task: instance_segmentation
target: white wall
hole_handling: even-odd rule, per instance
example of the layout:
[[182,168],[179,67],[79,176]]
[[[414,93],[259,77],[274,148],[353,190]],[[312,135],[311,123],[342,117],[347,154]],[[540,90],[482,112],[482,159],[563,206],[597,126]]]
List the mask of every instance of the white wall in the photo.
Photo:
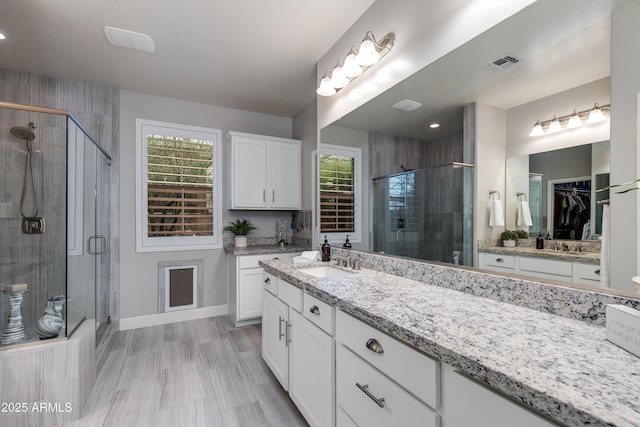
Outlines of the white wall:
[[310,104],[293,118],[293,138],[302,140],[302,162],[301,166],[302,176],[301,190],[302,192],[301,209],[308,211],[312,210],[313,203],[313,187],[315,180],[312,176],[312,152],[317,149],[317,106],[315,101]]
[[[640,176],[640,156],[638,130],[638,104],[637,95],[640,91],[640,56],[633,47],[640,45],[640,32],[637,27],[640,20],[640,0],[614,11],[612,18],[612,73],[611,96],[612,109],[611,130],[611,173],[610,178],[612,183],[621,183],[631,181]],[[611,227],[611,239],[612,243],[610,273],[612,282],[619,289],[632,290],[630,279],[640,271],[640,253],[638,249],[639,237],[640,206],[636,191],[623,194],[610,193]]]
[[[122,90],[120,94],[121,177],[120,192],[121,196],[120,213],[121,230],[120,239],[120,273],[121,319],[157,314],[158,292],[157,263],[161,261],[177,261],[195,259],[204,259],[204,307],[227,306],[227,286],[226,255],[223,250],[208,250],[143,253],[135,252],[135,119],[140,118],[221,129],[225,133],[230,130],[254,133],[279,137],[292,138],[292,119],[288,118],[202,104],[180,100],[154,96]],[[291,214],[275,214],[267,212],[239,212],[226,210],[228,197],[227,151],[226,142],[223,146],[224,169],[223,174],[223,192],[225,203],[223,214],[223,224],[239,216],[252,218],[259,227],[257,235],[266,236],[275,236],[275,219],[280,218],[290,220]]]

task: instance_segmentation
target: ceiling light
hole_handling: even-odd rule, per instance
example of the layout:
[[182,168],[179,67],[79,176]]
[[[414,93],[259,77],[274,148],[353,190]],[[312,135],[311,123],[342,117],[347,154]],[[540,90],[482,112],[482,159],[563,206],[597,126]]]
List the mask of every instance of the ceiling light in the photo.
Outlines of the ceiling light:
[[558,118],[554,115],[553,119],[552,120],[549,125],[548,131],[549,133],[553,133],[558,132],[562,130],[562,127]]
[[530,133],[529,136],[541,136],[545,133],[542,126],[540,122],[540,120],[537,120]]
[[[375,40],[373,33],[367,32],[358,52],[353,46],[344,61],[340,60],[329,77],[328,73],[322,78],[319,86],[316,92],[322,96],[330,96],[336,93],[336,89],[344,88],[351,81],[360,75],[370,66],[386,55],[392,49],[395,39],[395,35],[390,33],[383,37],[379,42]],[[325,85],[331,85],[333,90],[329,90]]]
[[335,94],[336,93],[336,89],[331,85],[329,76],[328,75],[329,72],[327,72],[324,77],[323,77],[319,86],[317,90],[316,91],[318,95],[325,96],[331,96]]
[[433,129],[440,127],[440,124],[438,123],[431,123],[429,127]]
[[601,121],[605,119],[605,117],[601,109],[598,104],[596,102],[593,108],[590,112],[587,121],[588,124],[595,123]]
[[406,99],[398,102],[393,105],[392,104],[392,108],[408,112],[415,110],[422,106],[422,104],[418,102]]
[[140,51],[148,53],[152,53],[155,52],[155,44],[152,38],[148,35],[127,30],[106,26],[104,28],[104,32],[107,39],[113,46]]
[[6,35],[2,32],[0,32],[0,40],[4,40],[6,39]]
[[601,106],[597,103],[595,103],[594,107],[588,110],[578,111],[574,110],[572,114],[556,117],[554,114],[553,119],[543,121],[537,120],[529,135],[530,136],[541,136],[547,133],[551,133],[567,129],[578,127],[582,125],[586,122],[588,124],[605,120],[610,116],[610,104]]

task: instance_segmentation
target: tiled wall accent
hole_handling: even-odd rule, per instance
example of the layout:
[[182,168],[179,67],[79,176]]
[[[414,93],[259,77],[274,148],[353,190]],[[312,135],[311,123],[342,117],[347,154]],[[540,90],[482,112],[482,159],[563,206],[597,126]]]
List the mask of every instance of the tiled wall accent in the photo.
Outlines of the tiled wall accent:
[[[111,202],[109,207],[110,227],[110,256],[104,271],[110,272],[110,289],[106,286],[100,290],[102,296],[101,301],[111,306],[103,308],[116,320],[119,316],[119,256],[118,252],[119,216],[119,90],[87,83],[41,76],[34,74],[0,69],[0,100],[4,101],[33,106],[68,110],[78,119],[112,158],[108,188]],[[0,287],[8,283],[24,282],[44,285],[25,298],[23,315],[26,324],[32,325],[43,309],[46,298],[63,292],[64,286],[64,250],[56,250],[57,255],[43,255],[53,253],[31,236],[22,235],[19,229],[14,231],[16,237],[5,240],[21,242],[10,249],[0,250],[0,266],[20,270],[24,273],[11,276],[4,274],[0,277]],[[39,142],[60,139],[52,133],[61,133],[66,138],[64,127],[56,116],[19,112],[7,114],[3,111],[0,115],[0,142],[1,160],[4,164],[2,191],[12,193],[11,200],[17,200],[12,211],[5,215],[20,220],[19,202],[24,170],[23,163],[12,157],[19,156],[16,143],[8,132],[9,128],[16,125],[26,126],[30,120],[38,122]],[[64,248],[65,218],[58,224],[52,209],[64,209],[64,202],[60,196],[65,181],[51,177],[55,164],[64,165],[67,156],[64,151],[52,152],[42,144],[40,158],[47,161],[37,165],[36,173],[39,177],[41,204],[47,207],[47,236],[40,236]],[[6,322],[6,297],[0,300],[1,326]],[[25,265],[36,264],[40,267],[26,276],[28,268],[21,268]],[[100,283],[108,284],[106,278]],[[54,258],[60,256],[63,262]]]
[[622,304],[636,309],[640,308],[640,299],[603,293],[596,290],[586,290],[502,276],[469,268],[456,268],[420,261],[372,253],[350,252],[336,247],[331,255],[352,256],[356,255],[361,258],[363,267],[467,293],[474,295],[521,306],[599,325],[605,325],[605,310],[607,304]]
[[[0,412],[0,426],[45,426],[71,422],[80,417],[96,380],[95,321],[85,321],[70,339],[57,339],[20,345],[0,351],[0,396],[0,402],[25,403],[28,410],[24,412]],[[33,410],[35,404],[38,409],[41,404],[49,405],[50,410]]]

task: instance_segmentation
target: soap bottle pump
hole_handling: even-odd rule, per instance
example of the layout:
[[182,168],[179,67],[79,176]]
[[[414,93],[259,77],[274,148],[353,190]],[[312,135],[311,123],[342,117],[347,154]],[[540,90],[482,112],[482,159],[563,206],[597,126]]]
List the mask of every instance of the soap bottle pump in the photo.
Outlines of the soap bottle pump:
[[346,240],[344,244],[343,243],[343,248],[347,249],[351,249],[352,247],[352,246],[348,238],[348,234],[346,237]]
[[325,262],[329,262],[331,259],[330,251],[331,252],[329,243],[328,242],[326,235],[322,246],[321,247],[322,257],[322,261]]

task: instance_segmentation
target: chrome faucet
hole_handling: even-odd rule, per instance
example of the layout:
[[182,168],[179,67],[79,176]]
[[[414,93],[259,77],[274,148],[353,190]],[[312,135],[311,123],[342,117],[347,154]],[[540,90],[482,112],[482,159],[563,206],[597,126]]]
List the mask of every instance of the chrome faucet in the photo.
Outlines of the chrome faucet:
[[350,258],[336,255],[332,257],[336,260],[336,265],[339,266],[340,266],[342,261],[342,267],[347,267],[348,263],[350,262]]
[[361,268],[361,259],[359,258],[352,258],[351,264],[353,269],[356,270],[360,270]]

